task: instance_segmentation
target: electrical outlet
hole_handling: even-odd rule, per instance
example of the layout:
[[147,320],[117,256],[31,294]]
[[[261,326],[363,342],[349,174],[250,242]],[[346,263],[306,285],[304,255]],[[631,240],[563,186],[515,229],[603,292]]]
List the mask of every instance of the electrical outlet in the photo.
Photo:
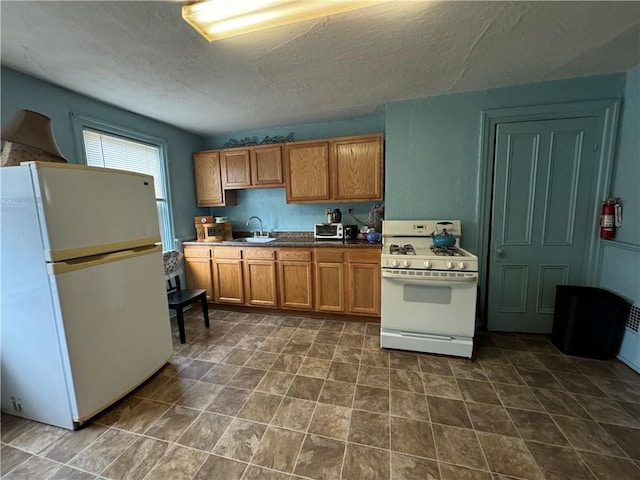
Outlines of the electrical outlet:
[[18,412],[22,412],[21,398],[12,396],[10,397],[14,411]]
[[348,207],[347,212],[349,214],[353,214],[353,209],[352,207]]

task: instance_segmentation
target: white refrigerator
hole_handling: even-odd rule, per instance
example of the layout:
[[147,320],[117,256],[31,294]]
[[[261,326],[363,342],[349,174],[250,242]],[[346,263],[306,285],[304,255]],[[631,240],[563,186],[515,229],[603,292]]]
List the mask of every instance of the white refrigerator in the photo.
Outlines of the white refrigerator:
[[28,162],[15,167],[0,168],[0,263],[1,404],[3,412],[70,429],[76,428],[145,381],[166,363],[173,352],[165,284],[153,179],[149,176],[107,169],[56,163]]

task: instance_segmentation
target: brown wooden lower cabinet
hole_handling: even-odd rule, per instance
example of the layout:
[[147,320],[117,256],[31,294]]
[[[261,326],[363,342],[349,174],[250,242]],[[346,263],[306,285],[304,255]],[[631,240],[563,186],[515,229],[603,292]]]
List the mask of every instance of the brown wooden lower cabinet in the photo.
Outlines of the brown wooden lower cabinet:
[[354,249],[330,247],[324,248],[283,248],[254,247],[244,248],[227,246],[213,247],[185,246],[185,259],[187,282],[190,288],[202,288],[207,290],[207,299],[216,303],[254,306],[372,316],[380,316],[380,249]]
[[347,276],[346,284],[350,286],[347,290],[347,312],[355,314],[380,315],[380,293],[381,285],[379,265],[363,263],[348,263]]
[[192,289],[202,289],[206,290],[206,297],[208,301],[214,302],[211,250],[209,247],[184,247],[185,263],[185,272],[187,288]]
[[279,307],[301,310],[313,310],[313,293],[312,274],[313,264],[311,263],[312,257],[312,249],[297,250],[286,248],[279,249],[278,274],[278,282],[280,301]]
[[380,250],[370,250],[324,248],[316,248],[316,311],[340,312],[363,315],[380,315]]
[[244,280],[246,299],[246,304],[267,307],[278,307],[276,275],[275,250],[267,248],[250,248],[243,251],[244,261]]
[[344,277],[344,251],[333,248],[317,248],[315,251],[316,256],[315,273],[315,288],[316,310],[330,312],[345,312]]
[[235,247],[213,247],[213,274],[214,296],[216,303],[245,304],[244,296],[242,254],[242,249]]

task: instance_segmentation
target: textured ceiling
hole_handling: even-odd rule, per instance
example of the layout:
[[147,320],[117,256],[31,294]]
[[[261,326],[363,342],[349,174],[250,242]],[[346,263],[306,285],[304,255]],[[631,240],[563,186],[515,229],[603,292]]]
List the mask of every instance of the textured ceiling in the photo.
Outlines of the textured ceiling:
[[463,91],[546,80],[624,71],[640,62],[640,2],[456,2],[400,1],[209,43],[181,19],[180,2],[54,2],[0,2],[2,64],[82,94],[196,133],[207,135],[353,117],[382,111],[385,102]]

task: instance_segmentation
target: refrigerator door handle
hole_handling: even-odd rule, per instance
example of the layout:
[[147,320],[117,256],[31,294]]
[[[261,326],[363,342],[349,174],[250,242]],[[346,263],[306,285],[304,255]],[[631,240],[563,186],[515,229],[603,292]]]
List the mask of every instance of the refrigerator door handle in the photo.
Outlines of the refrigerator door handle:
[[142,247],[110,253],[73,259],[61,262],[51,263],[47,263],[47,273],[55,275],[91,267],[108,263],[115,262],[126,259],[158,252],[162,252],[162,245],[151,245]]

